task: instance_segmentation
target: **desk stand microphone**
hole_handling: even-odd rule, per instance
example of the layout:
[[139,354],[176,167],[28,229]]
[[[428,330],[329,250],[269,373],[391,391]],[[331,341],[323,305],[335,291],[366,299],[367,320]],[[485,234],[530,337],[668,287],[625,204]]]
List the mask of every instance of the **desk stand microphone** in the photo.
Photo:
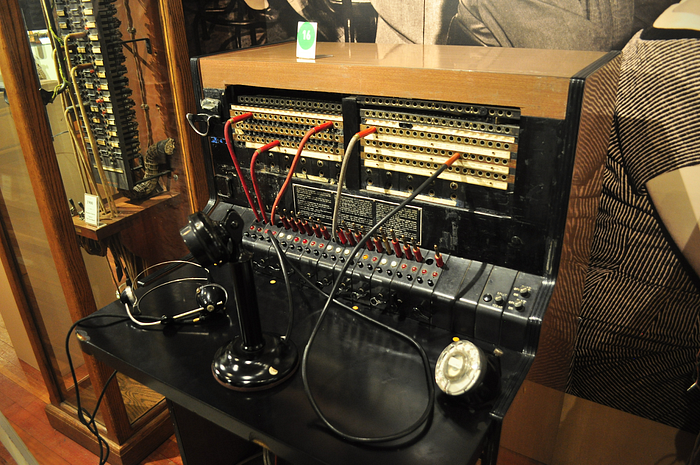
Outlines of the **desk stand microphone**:
[[292,342],[278,335],[262,332],[256,294],[252,264],[252,254],[241,249],[243,221],[236,212],[230,210],[222,223],[215,222],[201,212],[192,214],[188,219],[188,225],[181,229],[180,233],[186,245],[198,262],[204,266],[214,265],[231,267],[233,286],[233,291],[240,331],[240,335],[218,350],[212,363],[212,371],[218,382],[230,389],[244,391],[268,389],[286,380],[295,372],[299,361],[297,349]]

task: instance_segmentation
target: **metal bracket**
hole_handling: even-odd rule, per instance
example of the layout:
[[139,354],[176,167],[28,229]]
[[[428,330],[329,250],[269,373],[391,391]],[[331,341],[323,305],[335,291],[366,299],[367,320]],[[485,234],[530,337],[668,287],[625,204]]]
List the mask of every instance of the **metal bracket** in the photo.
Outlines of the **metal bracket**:
[[141,41],[145,41],[146,43],[146,51],[148,54],[152,54],[152,51],[151,42],[149,38],[143,38],[139,39],[135,39],[122,41],[115,42],[108,44],[111,46],[123,45],[129,43],[133,43]]

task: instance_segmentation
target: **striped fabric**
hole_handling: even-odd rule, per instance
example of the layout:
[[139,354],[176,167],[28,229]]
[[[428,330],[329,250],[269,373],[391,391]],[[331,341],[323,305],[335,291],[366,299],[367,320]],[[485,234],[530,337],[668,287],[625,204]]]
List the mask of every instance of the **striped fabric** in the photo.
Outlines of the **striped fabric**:
[[616,121],[611,133],[602,194],[567,389],[571,394],[692,432],[700,431],[700,390],[686,391],[695,378],[695,356],[700,348],[700,292],[697,279],[676,252],[653,209],[645,188],[646,182],[666,172],[700,163],[700,40],[690,30],[685,37],[676,30],[669,34],[654,30],[637,34],[624,49],[621,75],[616,104]]

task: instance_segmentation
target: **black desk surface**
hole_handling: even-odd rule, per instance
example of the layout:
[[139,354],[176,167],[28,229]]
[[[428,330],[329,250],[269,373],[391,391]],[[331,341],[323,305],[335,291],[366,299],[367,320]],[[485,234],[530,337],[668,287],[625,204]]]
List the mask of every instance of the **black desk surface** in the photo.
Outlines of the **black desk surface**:
[[[437,391],[434,412],[428,424],[414,437],[383,447],[351,444],[340,439],[325,428],[317,418],[304,393],[300,370],[284,383],[267,391],[245,393],[227,390],[213,378],[210,365],[215,352],[238,334],[233,299],[229,299],[229,316],[198,326],[183,326],[164,329],[142,329],[129,322],[109,323],[109,318],[91,320],[79,329],[88,339],[82,343],[83,350],[163,395],[175,403],[245,439],[260,441],[281,457],[296,464],[362,465],[377,464],[468,464],[475,463],[497,421],[486,406],[474,411]],[[425,374],[418,354],[407,343],[351,314],[335,307],[327,316],[312,348],[309,360],[309,376],[311,389],[322,410],[333,423],[347,433],[368,436],[384,435],[402,430],[419,418],[429,399]],[[280,333],[286,330],[288,313],[284,283],[259,274],[256,278],[263,331]],[[294,324],[291,338],[301,353],[325,300],[312,290],[295,285],[293,302],[295,307]],[[194,307],[194,282],[162,287],[142,301],[143,314],[173,313]],[[398,322],[387,316],[385,322],[411,336],[422,344],[429,356],[432,370],[439,354],[452,340],[453,334],[408,320]],[[507,408],[528,368],[529,357],[507,351],[502,358],[503,382],[502,393],[491,411]],[[116,302],[98,311],[103,314],[126,314],[122,304]],[[215,281],[225,285],[226,277],[221,269]]]

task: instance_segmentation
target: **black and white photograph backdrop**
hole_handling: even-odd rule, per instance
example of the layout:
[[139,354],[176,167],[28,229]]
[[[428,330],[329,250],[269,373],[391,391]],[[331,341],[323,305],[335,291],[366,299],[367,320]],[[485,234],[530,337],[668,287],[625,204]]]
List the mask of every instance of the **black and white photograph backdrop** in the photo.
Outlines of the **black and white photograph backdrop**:
[[313,21],[319,24],[319,41],[370,42],[389,44],[437,44],[604,51],[621,50],[636,31],[649,27],[660,13],[675,2],[671,0],[508,0],[209,0],[183,0],[188,27],[190,52],[192,56],[294,39],[298,21]]

